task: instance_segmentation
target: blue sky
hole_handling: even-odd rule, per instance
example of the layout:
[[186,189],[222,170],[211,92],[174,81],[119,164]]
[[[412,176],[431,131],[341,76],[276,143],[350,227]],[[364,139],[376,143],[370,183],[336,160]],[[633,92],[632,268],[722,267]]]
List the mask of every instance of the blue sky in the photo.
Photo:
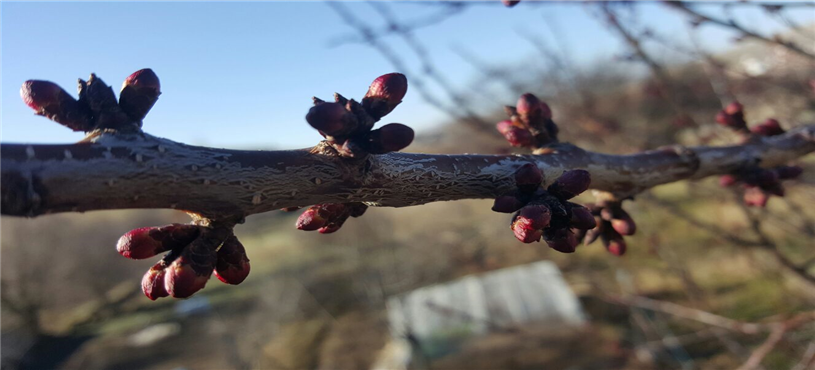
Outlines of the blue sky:
[[[152,68],[161,78],[163,95],[145,120],[146,132],[193,144],[238,148],[297,148],[315,144],[321,137],[303,120],[313,95],[329,99],[334,91],[359,99],[376,76],[395,71],[387,61],[367,45],[348,43],[333,47],[328,42],[344,35],[356,35],[329,6],[321,2],[205,3],[175,2],[45,2],[39,3],[5,2],[1,4],[2,77],[0,113],[3,142],[34,142],[53,143],[78,141],[82,136],[34,114],[19,99],[19,86],[27,79],[52,80],[74,94],[76,79],[94,72],[117,91],[125,76],[144,67]],[[535,5],[522,3],[513,9],[490,5],[474,6],[442,23],[419,30],[416,34],[429,50],[437,68],[458,88],[466,88],[478,72],[452,50],[453,46],[462,47],[495,64],[514,64],[535,54],[529,43],[518,37],[516,31],[525,28],[551,40],[543,19],[555,19],[578,63],[607,60],[620,53],[620,42],[580,5],[566,4]],[[404,103],[385,120],[408,124],[422,133],[444,121],[447,117],[422,101],[415,89],[409,89]],[[657,5],[645,5],[638,12],[665,34],[685,35],[684,27],[677,15]],[[418,19],[439,9],[431,5],[415,3],[390,3],[391,8],[401,20]],[[768,33],[782,28],[757,12],[741,12],[742,19]],[[706,45],[716,48],[725,46],[731,34],[709,26],[703,33]],[[367,3],[349,2],[343,4],[355,14],[373,24],[382,24]],[[810,8],[791,14],[797,21],[815,22],[815,11]],[[387,42],[403,55],[410,56],[409,49],[398,38],[390,37]],[[478,104],[485,109],[496,109],[515,100],[509,96],[505,100]],[[405,60],[417,74],[415,57]]]

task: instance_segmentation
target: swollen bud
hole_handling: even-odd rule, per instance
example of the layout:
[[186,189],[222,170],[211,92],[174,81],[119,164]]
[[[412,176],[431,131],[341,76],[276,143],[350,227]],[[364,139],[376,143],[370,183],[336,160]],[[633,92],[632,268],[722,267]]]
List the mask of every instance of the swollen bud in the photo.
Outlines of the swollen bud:
[[373,154],[382,154],[403,149],[412,143],[415,135],[414,130],[405,125],[397,123],[392,123],[382,126],[381,128],[371,131],[368,138],[368,151]]
[[406,77],[400,73],[390,73],[378,77],[373,81],[361,102],[363,107],[368,113],[372,117],[377,120],[391,112],[402,100],[406,94],[408,85]]
[[723,175],[719,177],[719,185],[722,187],[729,187],[737,183],[738,182],[738,178],[736,176],[727,174],[728,175]]
[[751,128],[750,131],[755,134],[763,136],[774,136],[783,134],[785,132],[778,121],[772,118],[769,118],[764,122]]
[[743,198],[746,205],[749,206],[765,207],[769,199],[769,195],[761,189],[756,187],[749,187],[745,189]]
[[118,241],[116,247],[118,252],[126,258],[137,259],[145,259],[170,250],[182,247],[190,243],[197,238],[199,231],[199,227],[194,225],[184,224],[173,224],[161,227],[145,227],[132,230],[123,235]]
[[615,214],[613,219],[611,220],[611,224],[614,230],[618,232],[619,234],[629,236],[635,234],[636,230],[636,225],[635,223],[628,213],[621,209],[619,209]]
[[169,296],[169,294],[165,288],[164,282],[166,270],[166,266],[163,261],[159,261],[144,275],[141,283],[143,292],[149,299],[154,300],[160,298]]
[[20,93],[23,101],[38,114],[63,125],[74,131],[90,131],[94,128],[90,118],[89,112],[81,106],[77,100],[70,96],[67,92],[57,85],[49,81],[33,80],[28,80],[21,86]]
[[169,295],[175,298],[186,298],[203,289],[214,270],[217,260],[217,253],[215,249],[208,240],[198,239],[182,250],[181,254],[166,268],[165,283],[165,288]]
[[526,204],[513,195],[505,195],[499,197],[495,199],[492,209],[493,211],[503,213],[512,213],[522,208]]
[[88,107],[92,113],[94,122],[95,128],[119,128],[133,120],[126,115],[119,105],[112,88],[94,74],[91,74],[87,81],[78,80],[79,98],[79,103]]
[[519,0],[501,0],[501,1],[505,6],[510,8],[515,6],[516,5],[521,1]]
[[729,115],[734,116],[738,115],[743,114],[743,105],[737,101],[733,101],[725,107],[724,112]]
[[524,122],[529,123],[530,120],[533,120],[541,117],[542,112],[541,105],[541,101],[534,95],[530,93],[524,93],[519,99],[516,106],[516,110],[518,114]]
[[133,119],[137,121],[143,120],[146,115],[157,101],[160,94],[160,82],[157,76],[150,68],[137,71],[127,77],[122,86],[119,99],[119,105],[124,112]]
[[343,104],[339,103],[324,103],[313,106],[306,115],[307,122],[314,128],[327,135],[334,136],[340,136],[351,132],[357,127],[358,123],[356,116],[347,110]]
[[225,241],[217,253],[217,260],[215,270],[215,276],[221,281],[227,284],[237,285],[244,281],[250,272],[250,264],[244,247],[233,234]]
[[587,230],[594,229],[597,225],[596,219],[589,209],[582,207],[571,207],[571,216],[569,225],[574,228],[583,230]]
[[535,145],[535,139],[531,132],[525,128],[516,126],[509,120],[499,122],[496,126],[497,129],[512,146],[521,147],[529,147]]
[[538,189],[543,181],[543,175],[539,168],[534,163],[526,163],[517,169],[514,175],[516,185],[520,191],[530,193]]
[[305,210],[298,219],[296,223],[296,228],[301,230],[310,231],[317,230],[327,226],[335,220],[345,215],[345,218],[350,215],[350,211],[345,204],[339,203],[326,203],[312,206]]
[[574,197],[585,191],[589,188],[591,181],[590,173],[585,170],[578,169],[564,172],[556,181],[555,183],[549,186],[548,191],[557,196],[565,199],[569,199]]
[[577,238],[573,232],[567,228],[563,228],[547,232],[544,238],[549,247],[562,253],[574,253],[579,242]]
[[547,227],[551,219],[551,213],[548,207],[544,205],[527,205],[520,210],[515,216],[512,222],[511,227],[517,239],[525,243],[530,243],[534,241],[539,241],[543,233],[543,229]]

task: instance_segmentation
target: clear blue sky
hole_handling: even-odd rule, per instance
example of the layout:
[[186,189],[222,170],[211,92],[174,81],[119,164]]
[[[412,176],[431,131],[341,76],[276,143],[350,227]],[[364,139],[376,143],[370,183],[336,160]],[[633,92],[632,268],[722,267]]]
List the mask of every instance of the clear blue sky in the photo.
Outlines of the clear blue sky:
[[[327,42],[343,34],[356,35],[327,4],[316,2],[215,3],[97,2],[68,3],[56,2],[31,3],[3,2],[0,6],[2,25],[2,102],[0,109],[3,142],[73,142],[83,137],[32,113],[19,99],[19,86],[27,79],[52,80],[74,94],[76,79],[94,72],[117,91],[126,75],[149,66],[160,76],[163,94],[145,121],[146,132],[186,143],[235,148],[296,148],[315,144],[321,137],[303,121],[313,95],[329,99],[335,90],[349,97],[361,98],[373,77],[394,71],[392,66],[374,50],[359,43],[330,47]],[[462,46],[493,63],[515,63],[534,54],[533,48],[515,32],[522,27],[549,38],[543,15],[556,19],[579,63],[605,60],[620,52],[620,42],[580,5],[560,4],[537,6],[522,3],[513,9],[487,5],[471,7],[463,13],[442,23],[419,30],[417,35],[430,51],[437,67],[457,86],[465,88],[477,72],[450,49],[452,45]],[[409,89],[405,102],[385,120],[408,124],[423,133],[447,117],[422,101],[414,89]],[[676,14],[655,4],[640,8],[641,15],[663,33],[681,35],[686,33]],[[439,9],[427,4],[395,3],[389,5],[402,20],[416,19]],[[768,33],[782,28],[757,12],[739,14],[750,24]],[[374,24],[381,24],[367,3],[351,2],[345,4],[352,12]],[[708,46],[724,46],[730,34],[708,26],[704,35]],[[813,22],[815,13],[811,8],[793,14],[795,20]],[[391,37],[389,43],[403,55],[410,55],[403,42]],[[481,105],[486,109],[513,102],[514,97]],[[406,61],[417,72],[415,57]]]

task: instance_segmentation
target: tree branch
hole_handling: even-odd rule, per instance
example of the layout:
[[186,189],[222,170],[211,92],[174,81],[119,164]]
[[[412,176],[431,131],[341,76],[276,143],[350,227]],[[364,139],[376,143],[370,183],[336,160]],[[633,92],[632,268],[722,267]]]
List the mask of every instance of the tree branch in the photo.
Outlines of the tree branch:
[[572,169],[587,169],[592,175],[591,188],[626,197],[661,184],[727,173],[748,165],[776,166],[815,151],[815,125],[806,125],[776,137],[755,138],[746,144],[722,147],[675,147],[629,155],[611,155],[591,152],[563,143],[542,149],[549,154],[527,155],[440,155],[405,153],[392,153],[355,159],[341,158],[325,143],[309,149],[288,151],[244,151],[191,146],[141,133],[100,133],[91,139],[75,144],[55,145],[1,144],[0,148],[2,173],[2,214],[31,217],[49,213],[132,208],[168,208],[189,211],[206,217],[239,221],[246,216],[282,208],[327,203],[363,202],[373,206],[401,207],[448,200],[494,198],[514,189],[514,171],[523,164],[533,161],[544,172],[546,185],[552,183],[562,172]]

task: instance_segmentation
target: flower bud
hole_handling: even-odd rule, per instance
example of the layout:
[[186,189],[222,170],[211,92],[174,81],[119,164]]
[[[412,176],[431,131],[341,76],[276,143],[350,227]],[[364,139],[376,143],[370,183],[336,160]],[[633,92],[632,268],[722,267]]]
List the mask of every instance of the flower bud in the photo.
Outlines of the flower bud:
[[759,188],[755,187],[750,187],[745,189],[743,198],[746,205],[749,206],[765,207],[769,198],[769,195]]
[[143,277],[141,285],[144,294],[150,299],[155,301],[156,299],[169,296],[169,294],[165,288],[164,283],[166,270],[166,266],[163,261],[160,261],[147,271],[147,272]]
[[137,259],[145,259],[170,250],[182,247],[192,242],[199,235],[199,227],[195,225],[183,224],[172,224],[167,226],[157,227],[145,227],[132,230],[123,235],[118,241],[116,247],[118,252],[126,258]]
[[501,1],[505,6],[510,8],[515,6],[516,5],[521,1],[519,0],[501,0]]
[[578,240],[572,231],[567,228],[563,228],[546,232],[545,238],[544,238],[549,247],[562,253],[574,253],[578,244]]
[[548,207],[544,205],[527,205],[520,210],[514,217],[511,227],[517,239],[525,243],[530,243],[534,241],[539,241],[543,233],[543,229],[548,226],[551,219],[551,213]]
[[733,101],[725,107],[724,112],[729,115],[733,116],[741,114],[743,114],[743,108],[742,104],[737,101]]
[[611,239],[604,243],[604,245],[608,252],[616,256],[620,256],[624,255],[627,249],[627,244],[623,238],[618,238],[616,239]]
[[554,195],[566,199],[570,199],[585,191],[589,188],[591,181],[590,173],[585,170],[579,169],[564,172],[553,184],[549,186],[548,191]]
[[781,166],[774,169],[776,173],[779,180],[783,180],[792,179],[799,177],[803,172],[803,168],[798,166]]
[[494,212],[507,213],[512,213],[522,208],[526,204],[523,202],[514,195],[505,195],[499,197],[495,199],[492,209]]
[[307,122],[314,128],[327,135],[334,136],[340,136],[351,132],[358,126],[357,118],[340,103],[324,103],[313,106],[306,115]]
[[250,272],[250,264],[244,247],[234,235],[225,240],[223,244],[217,252],[217,260],[215,270],[215,276],[221,281],[228,284],[237,285],[244,281]]
[[750,129],[752,133],[763,136],[774,136],[783,134],[785,132],[778,121],[772,118],[768,118],[765,122],[755,126]]
[[589,209],[582,207],[572,207],[571,209],[570,226],[577,229],[586,230],[594,229],[597,225],[596,219]]
[[373,154],[382,154],[400,150],[405,148],[412,143],[415,135],[414,130],[405,125],[397,123],[390,123],[370,132],[368,138],[368,151]]
[[133,120],[126,115],[119,105],[112,88],[94,74],[91,74],[87,82],[80,79],[78,82],[79,94],[79,103],[87,106],[90,110],[92,114],[94,122],[94,128],[120,128]]
[[77,100],[70,96],[67,92],[57,85],[49,81],[29,80],[22,84],[20,92],[23,101],[38,114],[63,125],[74,131],[91,131],[93,128],[89,112],[79,104]]
[[514,176],[517,188],[523,192],[531,193],[538,189],[543,181],[543,175],[539,168],[533,163],[527,163],[516,169]]
[[308,231],[317,230],[327,225],[335,219],[346,213],[350,213],[345,204],[339,203],[326,203],[312,206],[305,210],[298,219],[296,223],[297,229]]
[[215,247],[210,239],[202,239],[200,238],[183,249],[180,255],[167,267],[164,282],[164,286],[169,295],[175,298],[186,298],[203,289],[213,272],[217,261],[217,254]]
[[122,86],[119,99],[119,105],[124,112],[134,120],[139,121],[143,120],[146,115],[157,101],[160,94],[160,82],[157,76],[150,68],[137,71],[127,77]]
[[519,99],[516,106],[516,110],[518,114],[522,119],[526,124],[531,120],[539,119],[542,114],[541,101],[534,95],[530,93],[524,93]]
[[378,77],[371,84],[361,103],[370,116],[377,120],[391,112],[402,100],[406,94],[408,85],[406,77],[400,73],[390,73]]
[[[535,145],[535,139],[531,132],[524,128],[514,126],[510,127],[505,127],[506,131],[502,133],[507,141],[513,146],[518,147],[530,147]],[[500,126],[503,123],[499,123]],[[509,122],[507,121],[501,121],[504,122]],[[501,129],[499,127],[499,132]]]
[[621,209],[619,209],[615,214],[613,219],[610,221],[613,229],[622,235],[630,236],[635,234],[636,230],[636,225],[635,223],[628,213]]
[[737,177],[736,176],[727,174],[728,175],[723,175],[719,177],[719,185],[722,187],[729,187],[737,183],[738,181]]

